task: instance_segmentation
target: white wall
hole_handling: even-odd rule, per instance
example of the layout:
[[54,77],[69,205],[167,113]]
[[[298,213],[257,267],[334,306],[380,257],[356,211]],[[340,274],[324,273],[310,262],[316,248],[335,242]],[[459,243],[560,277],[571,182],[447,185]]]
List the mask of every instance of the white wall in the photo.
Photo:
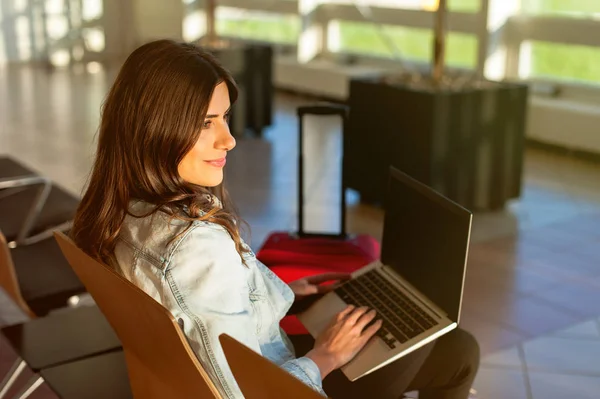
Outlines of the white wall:
[[535,97],[531,99],[528,117],[527,136],[540,141],[573,149],[583,150],[600,154],[600,105],[589,105],[568,101]]
[[121,59],[125,57],[141,44],[157,39],[167,38],[177,40],[182,40],[183,5],[181,1],[149,0],[104,0],[105,10],[103,25],[105,30],[106,42],[105,59]]
[[133,6],[134,24],[136,31],[136,38],[139,44],[158,39],[168,38],[178,40],[182,40],[182,25],[184,17],[184,8],[181,0],[133,0]]

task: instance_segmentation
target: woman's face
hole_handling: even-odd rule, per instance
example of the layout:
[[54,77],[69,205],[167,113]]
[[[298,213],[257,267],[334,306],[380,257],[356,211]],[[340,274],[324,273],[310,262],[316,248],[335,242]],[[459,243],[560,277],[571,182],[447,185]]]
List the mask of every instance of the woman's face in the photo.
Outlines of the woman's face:
[[228,123],[228,118],[230,110],[230,102],[228,90],[226,83],[222,82],[214,90],[200,136],[194,146],[184,157],[178,167],[179,175],[187,182],[206,187],[213,187],[219,185],[223,179],[223,169],[225,165],[227,152],[235,147],[236,141],[230,133]]

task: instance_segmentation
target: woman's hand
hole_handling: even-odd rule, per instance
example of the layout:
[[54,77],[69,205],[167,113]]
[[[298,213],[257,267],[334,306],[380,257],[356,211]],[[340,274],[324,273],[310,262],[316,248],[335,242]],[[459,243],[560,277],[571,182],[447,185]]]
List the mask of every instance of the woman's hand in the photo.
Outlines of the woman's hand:
[[[332,272],[323,274],[306,277],[298,280],[293,281],[288,284],[294,293],[296,301],[300,300],[312,295],[319,294],[325,294],[333,290],[338,286],[340,282],[348,280],[351,278],[351,274],[345,273]],[[337,283],[325,285],[320,284],[329,281],[337,282]]]
[[356,308],[349,304],[344,310],[337,314],[315,340],[314,348],[305,355],[316,363],[320,370],[322,379],[332,371],[348,363],[366,344],[382,325],[381,318],[370,325],[376,316],[376,312],[365,307]]

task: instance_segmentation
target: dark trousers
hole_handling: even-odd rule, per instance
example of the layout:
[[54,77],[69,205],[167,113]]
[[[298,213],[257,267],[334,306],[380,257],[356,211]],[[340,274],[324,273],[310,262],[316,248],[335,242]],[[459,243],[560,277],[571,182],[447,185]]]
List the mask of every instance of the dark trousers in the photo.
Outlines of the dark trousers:
[[[479,347],[474,337],[462,329],[456,329],[425,346],[353,382],[349,381],[339,369],[328,375],[323,382],[323,387],[328,396],[334,399],[343,398],[358,398],[397,399],[401,398],[403,393],[415,390],[419,391],[419,399],[467,399],[479,366]],[[297,357],[302,356],[314,346],[314,339],[309,335],[289,336],[295,347]]]

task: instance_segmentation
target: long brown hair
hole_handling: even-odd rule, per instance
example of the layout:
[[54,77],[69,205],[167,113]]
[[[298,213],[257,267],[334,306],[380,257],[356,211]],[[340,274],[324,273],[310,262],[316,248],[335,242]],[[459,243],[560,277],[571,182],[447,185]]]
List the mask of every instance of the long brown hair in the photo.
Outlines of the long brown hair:
[[[99,132],[97,152],[87,189],[77,210],[71,234],[76,244],[91,256],[110,265],[118,236],[132,200],[140,200],[154,205],[151,212],[141,216],[148,216],[161,210],[176,218],[191,221],[195,219],[207,220],[221,225],[229,232],[241,257],[247,250],[241,243],[239,228],[241,221],[233,209],[223,184],[213,188],[201,187],[183,180],[178,173],[178,165],[198,140],[214,88],[223,81],[228,87],[231,104],[237,99],[237,87],[232,77],[212,55],[192,44],[161,40],[140,46],[126,60],[104,102]],[[222,207],[214,205],[207,194],[213,194],[221,201]]]

